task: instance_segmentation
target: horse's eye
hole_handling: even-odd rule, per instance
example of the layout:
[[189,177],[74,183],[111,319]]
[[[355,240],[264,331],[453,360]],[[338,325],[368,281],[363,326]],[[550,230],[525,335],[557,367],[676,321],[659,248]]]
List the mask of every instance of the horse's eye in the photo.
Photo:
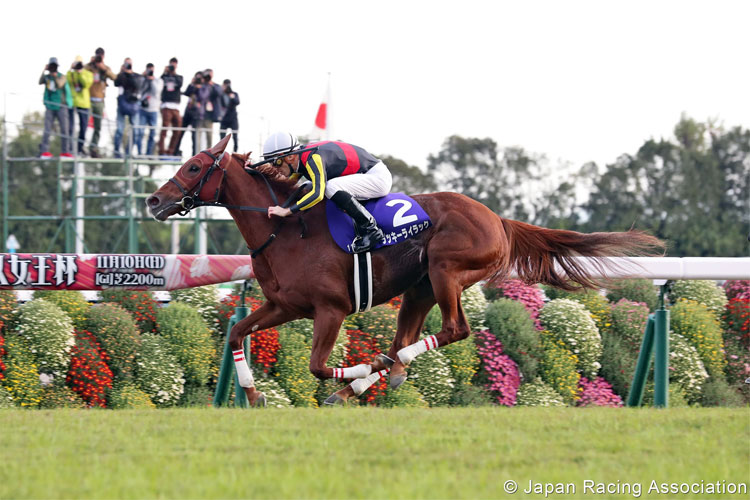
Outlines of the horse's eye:
[[194,164],[192,164],[189,168],[189,172],[194,173],[196,173],[200,171],[200,167],[198,165]]

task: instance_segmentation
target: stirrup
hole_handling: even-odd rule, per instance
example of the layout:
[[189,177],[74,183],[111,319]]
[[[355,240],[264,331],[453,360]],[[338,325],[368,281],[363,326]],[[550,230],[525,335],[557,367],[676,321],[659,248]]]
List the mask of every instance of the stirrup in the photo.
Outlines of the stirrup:
[[351,246],[352,252],[356,254],[360,253],[364,253],[371,250],[374,245],[377,244],[370,241],[369,245],[364,245],[362,237],[356,236],[352,242]]
[[[384,239],[384,235],[382,231],[378,226],[375,231],[371,231],[363,236],[356,235],[351,245],[353,253],[364,253],[370,250],[377,245],[377,243]],[[367,244],[364,243],[367,239]]]

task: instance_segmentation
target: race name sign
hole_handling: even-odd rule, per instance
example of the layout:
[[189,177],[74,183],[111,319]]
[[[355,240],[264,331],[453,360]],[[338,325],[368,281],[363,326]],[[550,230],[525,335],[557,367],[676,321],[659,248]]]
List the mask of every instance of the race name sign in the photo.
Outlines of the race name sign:
[[0,258],[0,289],[53,290],[99,290],[113,288],[132,290],[172,290],[253,278],[250,256],[234,255],[139,255],[117,254],[29,254],[1,253]]

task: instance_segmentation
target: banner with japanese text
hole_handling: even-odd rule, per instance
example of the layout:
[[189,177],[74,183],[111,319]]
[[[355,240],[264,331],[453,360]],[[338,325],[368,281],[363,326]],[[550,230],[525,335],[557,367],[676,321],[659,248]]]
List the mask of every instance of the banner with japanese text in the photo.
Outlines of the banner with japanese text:
[[254,278],[251,259],[248,255],[161,255],[147,254],[141,255],[119,254],[15,254],[0,253],[0,289],[41,290],[99,290],[113,288],[129,290],[139,290],[166,291]]

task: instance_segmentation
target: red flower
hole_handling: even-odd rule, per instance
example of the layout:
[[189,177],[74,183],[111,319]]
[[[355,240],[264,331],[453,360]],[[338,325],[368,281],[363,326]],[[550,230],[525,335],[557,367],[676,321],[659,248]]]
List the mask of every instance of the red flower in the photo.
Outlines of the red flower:
[[[345,361],[345,365],[350,367],[359,364],[369,364],[373,362],[375,357],[380,351],[376,341],[371,335],[360,330],[347,330],[348,343],[346,347],[347,355]],[[373,404],[376,398],[385,394],[387,383],[386,378],[382,378],[370,387],[361,397],[366,403]]]
[[106,407],[106,390],[112,387],[113,373],[104,361],[109,358],[100,347],[94,336],[90,332],[78,330],[75,332],[76,338],[76,344],[71,350],[72,357],[66,381],[74,392],[78,393],[87,404],[91,407],[95,406]]

